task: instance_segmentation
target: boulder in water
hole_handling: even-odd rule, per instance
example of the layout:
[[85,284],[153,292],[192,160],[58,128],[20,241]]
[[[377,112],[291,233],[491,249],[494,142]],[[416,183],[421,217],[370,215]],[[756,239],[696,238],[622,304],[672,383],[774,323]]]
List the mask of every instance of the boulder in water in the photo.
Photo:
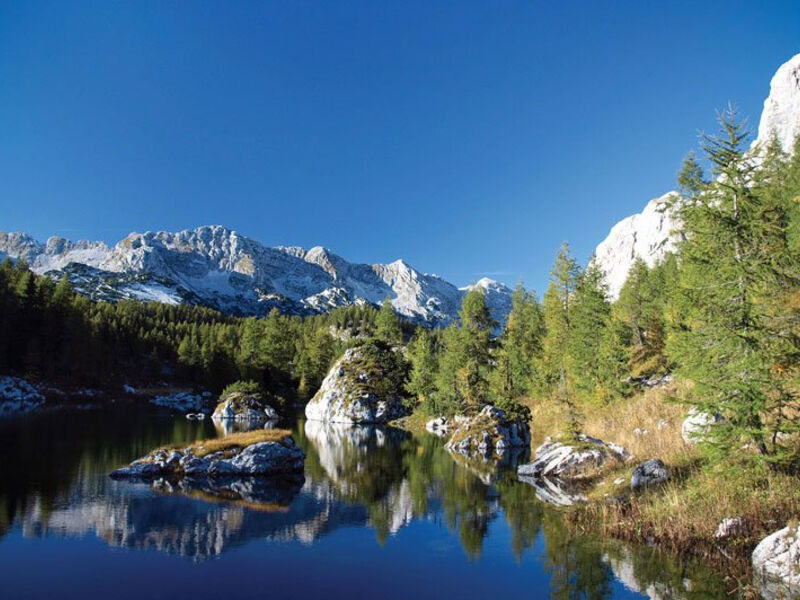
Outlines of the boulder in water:
[[543,477],[572,478],[579,478],[593,475],[610,461],[623,462],[630,460],[631,456],[625,448],[612,443],[608,443],[581,433],[575,442],[548,441],[536,449],[533,462],[518,467],[518,475],[539,478]]
[[333,366],[323,381],[319,390],[306,406],[305,413],[309,420],[349,424],[384,424],[408,414],[402,396],[405,366],[403,356],[381,343],[368,343],[361,346],[349,349]]
[[528,425],[524,421],[507,417],[506,412],[492,405],[488,405],[483,407],[479,413],[473,417],[455,418],[456,426],[450,439],[445,446],[447,450],[469,457],[475,456],[488,457],[492,455],[501,456],[513,448],[524,448],[530,444],[530,431]]

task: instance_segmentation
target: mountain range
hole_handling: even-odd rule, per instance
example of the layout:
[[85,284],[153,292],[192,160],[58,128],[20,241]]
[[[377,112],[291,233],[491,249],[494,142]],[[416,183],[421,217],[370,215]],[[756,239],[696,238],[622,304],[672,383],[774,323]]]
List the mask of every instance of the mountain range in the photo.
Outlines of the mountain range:
[[[295,246],[269,247],[222,226],[203,226],[189,231],[132,233],[111,247],[102,242],[72,241],[52,236],[44,244],[23,233],[0,233],[0,258],[24,259],[36,273],[59,278],[66,275],[78,291],[94,299],[113,301],[124,299],[205,305],[226,313],[246,316],[267,314],[273,307],[290,314],[312,314],[355,303],[379,304],[388,297],[397,313],[412,321],[432,326],[446,325],[456,319],[463,295],[475,287],[483,289],[494,318],[501,324],[511,308],[511,288],[487,277],[461,289],[435,275],[422,273],[401,260],[386,264],[354,264],[320,246],[307,249]],[[642,212],[619,221],[597,247],[593,259],[605,275],[611,297],[616,299],[634,261],[640,257],[651,267],[675,247],[677,223],[666,202],[677,193],[673,191],[649,201]],[[764,143],[774,134],[788,152],[800,130],[800,53],[781,66],[772,79],[753,148]]]
[[66,275],[78,291],[94,299],[113,301],[124,299],[205,305],[226,313],[246,316],[267,314],[274,307],[289,314],[312,314],[355,303],[379,304],[389,297],[397,313],[413,321],[434,326],[446,324],[456,319],[463,295],[475,286],[483,289],[494,318],[501,323],[510,309],[511,289],[491,279],[484,279],[461,289],[437,276],[421,273],[402,260],[386,264],[354,264],[320,246],[307,249],[295,246],[269,247],[222,226],[204,226],[196,229],[177,232],[132,233],[111,247],[102,242],[72,241],[54,236],[42,243],[23,233],[0,233],[0,255],[25,260],[34,272],[58,278]]

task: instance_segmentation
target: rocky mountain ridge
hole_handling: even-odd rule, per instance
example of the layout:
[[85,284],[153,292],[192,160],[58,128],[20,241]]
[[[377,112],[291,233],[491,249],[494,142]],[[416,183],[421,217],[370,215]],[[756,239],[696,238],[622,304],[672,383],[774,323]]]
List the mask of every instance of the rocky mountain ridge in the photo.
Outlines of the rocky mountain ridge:
[[[300,314],[322,313],[339,306],[362,303],[379,304],[389,296],[397,313],[411,320],[434,326],[446,324],[456,319],[463,295],[474,286],[460,289],[435,275],[424,274],[401,260],[386,264],[353,264],[323,247],[307,249],[295,246],[268,247],[223,226],[203,226],[191,231],[132,233],[111,247],[102,242],[72,241],[52,236],[44,244],[23,233],[0,233],[0,255],[25,260],[34,272],[57,278],[66,275],[78,291],[92,298],[112,301],[129,299],[204,305],[235,315],[264,315],[275,306],[285,313]],[[510,289],[499,282],[484,279],[473,285],[486,291],[488,303],[496,320],[502,322],[510,309]]]

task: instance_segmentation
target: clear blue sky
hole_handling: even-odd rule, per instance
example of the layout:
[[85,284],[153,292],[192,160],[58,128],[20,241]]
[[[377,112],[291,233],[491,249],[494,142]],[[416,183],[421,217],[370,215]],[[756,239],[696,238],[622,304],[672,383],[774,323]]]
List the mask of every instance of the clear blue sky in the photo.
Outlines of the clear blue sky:
[[614,223],[672,187],[683,155],[697,145],[697,131],[713,129],[715,110],[734,100],[755,127],[776,67],[800,50],[800,2],[380,2],[123,2],[0,2],[0,230],[24,230],[41,239],[54,235],[115,241],[129,232],[223,224],[268,244],[325,245],[351,261],[386,262],[402,257],[420,270],[436,273],[460,285],[486,274],[511,284],[520,279],[541,290],[560,242],[568,239],[583,262]]

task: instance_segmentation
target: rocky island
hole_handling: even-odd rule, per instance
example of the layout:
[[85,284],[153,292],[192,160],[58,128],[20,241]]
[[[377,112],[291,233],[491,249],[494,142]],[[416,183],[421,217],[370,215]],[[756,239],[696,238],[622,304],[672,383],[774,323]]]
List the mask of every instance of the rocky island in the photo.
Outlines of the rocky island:
[[294,473],[302,473],[306,454],[297,446],[287,430],[273,429],[263,429],[233,434],[225,437],[199,441],[182,448],[160,448],[120,469],[114,471],[109,475],[115,479],[152,480],[160,478],[178,480],[185,478],[218,478],[232,476],[263,476]]

